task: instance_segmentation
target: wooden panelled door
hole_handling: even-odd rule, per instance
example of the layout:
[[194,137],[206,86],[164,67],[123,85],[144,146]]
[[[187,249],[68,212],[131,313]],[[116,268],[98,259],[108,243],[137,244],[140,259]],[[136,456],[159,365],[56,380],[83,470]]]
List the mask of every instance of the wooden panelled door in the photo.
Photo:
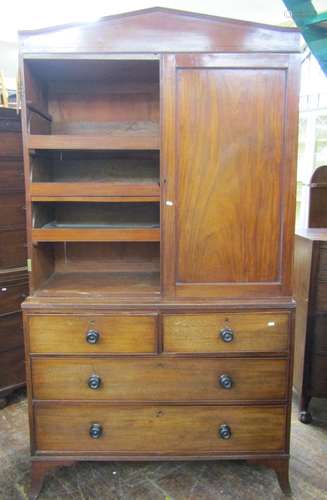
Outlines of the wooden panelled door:
[[[286,275],[290,267],[292,241],[285,238],[294,222],[294,190],[296,137],[290,137],[285,143],[285,131],[290,120],[297,120],[297,104],[292,98],[296,77],[287,55],[241,55],[235,54],[203,55],[166,55],[163,60],[163,125],[162,129],[163,159],[163,215],[164,291],[168,296],[201,297],[238,297],[290,295],[290,275]],[[291,185],[290,195],[282,187]]]

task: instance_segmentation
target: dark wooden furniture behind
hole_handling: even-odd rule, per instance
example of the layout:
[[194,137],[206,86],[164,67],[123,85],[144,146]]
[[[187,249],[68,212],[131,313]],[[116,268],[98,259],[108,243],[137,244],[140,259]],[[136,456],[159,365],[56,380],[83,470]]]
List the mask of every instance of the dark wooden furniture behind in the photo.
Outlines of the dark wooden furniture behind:
[[78,460],[173,460],[244,459],[275,468],[283,491],[288,491],[288,474],[294,305],[292,287],[298,106],[298,77],[301,59],[298,31],[158,8],[105,18],[96,23],[21,33],[21,70],[24,83],[23,126],[27,195],[29,256],[32,260],[30,295],[23,305],[28,369],[32,467],[32,499],[38,495],[45,473],[56,466],[69,465]]
[[28,283],[26,263],[26,232],[24,178],[22,147],[21,122],[20,117],[14,109],[0,107],[0,205],[1,209],[0,222],[0,408],[6,405],[6,397],[15,389],[25,384],[24,346],[22,314],[20,309],[21,303],[28,294]]
[[299,417],[303,423],[312,423],[312,416],[309,410],[310,401],[312,397],[327,398],[327,166],[322,166],[315,171],[312,177],[310,187],[309,228],[297,229],[296,236],[295,261],[295,288],[297,303],[296,332],[294,370],[294,388],[299,400],[299,406],[300,410]]

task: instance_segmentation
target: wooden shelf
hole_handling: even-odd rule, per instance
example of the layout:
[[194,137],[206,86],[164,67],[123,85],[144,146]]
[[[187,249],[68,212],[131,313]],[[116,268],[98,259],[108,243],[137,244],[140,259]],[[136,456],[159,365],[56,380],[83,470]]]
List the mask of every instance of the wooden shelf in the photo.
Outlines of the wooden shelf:
[[160,227],[154,227],[112,228],[101,228],[75,227],[63,228],[52,227],[48,228],[36,228],[32,229],[32,243],[45,242],[74,242],[131,242],[151,242],[160,241]]
[[72,273],[54,273],[35,294],[38,296],[68,296],[89,295],[120,295],[124,296],[160,294],[160,276],[159,272],[152,272],[148,273],[142,272],[100,272],[74,272]]
[[29,135],[27,139],[27,145],[29,149],[44,149],[49,150],[53,149],[64,150],[156,150],[160,149],[160,142],[159,135],[130,135],[127,133],[120,135],[64,135]]
[[36,182],[31,184],[30,191],[32,201],[86,201],[137,202],[156,202],[160,201],[160,188],[159,183],[100,182]]

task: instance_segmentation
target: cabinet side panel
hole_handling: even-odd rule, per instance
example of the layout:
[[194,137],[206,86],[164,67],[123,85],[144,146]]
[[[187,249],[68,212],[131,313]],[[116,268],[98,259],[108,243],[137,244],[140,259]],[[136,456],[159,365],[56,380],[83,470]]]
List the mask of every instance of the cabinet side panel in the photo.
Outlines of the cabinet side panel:
[[305,353],[307,333],[309,297],[311,270],[312,249],[313,245],[312,241],[301,237],[297,236],[295,240],[294,271],[294,292],[297,304],[297,309],[295,327],[294,371],[294,387],[298,395],[301,396],[303,382]]

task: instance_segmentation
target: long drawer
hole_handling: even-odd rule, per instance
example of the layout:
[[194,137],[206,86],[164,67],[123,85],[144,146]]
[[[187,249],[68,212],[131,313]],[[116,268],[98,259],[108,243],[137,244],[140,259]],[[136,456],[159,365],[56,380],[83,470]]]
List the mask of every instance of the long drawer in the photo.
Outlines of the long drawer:
[[157,315],[142,315],[72,316],[62,315],[30,316],[29,321],[29,340],[31,353],[91,354],[96,353],[153,353],[157,351]]
[[32,364],[33,398],[43,400],[105,400],[128,401],[198,401],[243,400],[286,400],[288,362],[282,359],[222,359],[154,357],[142,358],[112,358],[94,357],[80,358],[67,356],[60,358],[33,357]]
[[227,313],[187,315],[180,314],[172,315],[166,315],[163,320],[164,335],[163,348],[166,353],[212,353],[281,352],[287,352],[289,347],[289,315],[285,313],[268,312],[270,313]]
[[102,453],[169,454],[174,455],[236,452],[281,452],[285,449],[286,417],[286,408],[277,406],[272,407],[204,406],[111,406],[103,404],[94,404],[82,405],[42,403],[34,408],[35,424],[35,443],[37,452],[62,453]]

